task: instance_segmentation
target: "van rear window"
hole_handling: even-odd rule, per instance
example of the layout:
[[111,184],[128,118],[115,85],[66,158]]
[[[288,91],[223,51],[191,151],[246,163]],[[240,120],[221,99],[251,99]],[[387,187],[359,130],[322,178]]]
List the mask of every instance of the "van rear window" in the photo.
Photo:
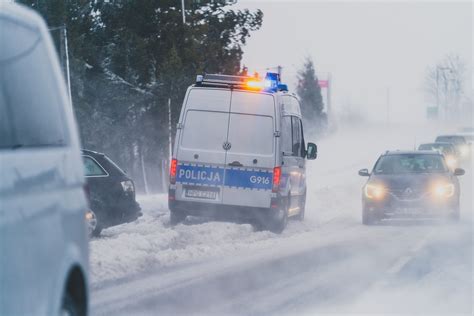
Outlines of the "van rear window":
[[231,144],[231,150],[233,153],[254,154],[260,154],[264,155],[273,153],[274,140],[273,133],[274,133],[273,118],[268,116],[254,115],[231,113],[230,117],[229,132],[228,140]]
[[223,144],[226,140],[228,124],[229,113],[227,112],[199,111],[195,110],[188,110],[186,114],[183,131],[181,139],[181,146],[189,149],[212,150],[216,150],[223,151]]

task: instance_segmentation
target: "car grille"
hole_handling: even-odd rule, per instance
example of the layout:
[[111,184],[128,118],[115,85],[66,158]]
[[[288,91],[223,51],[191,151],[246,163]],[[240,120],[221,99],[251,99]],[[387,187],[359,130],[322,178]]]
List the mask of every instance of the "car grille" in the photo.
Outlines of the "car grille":
[[397,198],[403,200],[410,200],[422,198],[425,194],[424,190],[408,188],[404,188],[402,189],[394,189],[390,190],[390,193]]

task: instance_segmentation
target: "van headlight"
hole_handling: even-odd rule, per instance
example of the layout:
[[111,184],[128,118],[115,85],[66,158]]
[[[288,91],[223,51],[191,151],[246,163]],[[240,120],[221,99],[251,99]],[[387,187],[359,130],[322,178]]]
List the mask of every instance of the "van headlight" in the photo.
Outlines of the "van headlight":
[[432,190],[432,194],[437,198],[448,198],[453,196],[455,191],[455,189],[454,184],[450,183],[438,183],[433,186]]
[[124,181],[122,181],[121,184],[122,187],[124,192],[134,192],[135,190],[134,186],[132,181],[128,180]]
[[377,184],[366,184],[365,188],[364,189],[365,196],[370,199],[376,200],[380,200],[384,199],[387,192],[387,190],[383,185]]

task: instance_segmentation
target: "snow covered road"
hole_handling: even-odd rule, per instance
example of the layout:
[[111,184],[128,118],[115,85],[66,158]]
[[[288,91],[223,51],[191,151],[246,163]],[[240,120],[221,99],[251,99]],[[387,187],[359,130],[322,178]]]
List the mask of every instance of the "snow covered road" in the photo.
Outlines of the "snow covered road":
[[320,155],[315,162],[309,163],[307,217],[304,222],[291,221],[282,235],[276,235],[269,232],[255,232],[250,225],[208,221],[192,218],[182,225],[169,228],[165,195],[140,197],[140,201],[145,215],[136,222],[104,230],[103,237],[91,241],[91,267],[92,279],[91,306],[93,314],[120,314],[127,315],[148,314],[173,315],[282,314],[292,315],[322,313],[382,313],[463,314],[470,315],[472,311],[472,232],[472,174],[470,169],[462,179],[462,219],[459,225],[437,222],[411,223],[399,222],[370,227],[361,226],[360,197],[364,179],[356,175],[360,168],[371,168],[380,153],[387,149],[412,148],[415,141],[430,141],[435,135],[430,129],[405,128],[391,130],[378,128],[340,132],[318,143]]

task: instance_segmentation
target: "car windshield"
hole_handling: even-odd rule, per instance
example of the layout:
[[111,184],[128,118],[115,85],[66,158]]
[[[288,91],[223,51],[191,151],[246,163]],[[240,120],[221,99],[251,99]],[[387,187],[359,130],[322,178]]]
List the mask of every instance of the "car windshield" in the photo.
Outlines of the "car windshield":
[[378,161],[374,169],[374,174],[396,174],[419,173],[444,173],[448,170],[441,155],[425,154],[401,154],[399,155],[390,155],[382,156]]
[[436,142],[447,142],[457,144],[465,143],[465,141],[464,137],[460,136],[439,136],[436,138]]

